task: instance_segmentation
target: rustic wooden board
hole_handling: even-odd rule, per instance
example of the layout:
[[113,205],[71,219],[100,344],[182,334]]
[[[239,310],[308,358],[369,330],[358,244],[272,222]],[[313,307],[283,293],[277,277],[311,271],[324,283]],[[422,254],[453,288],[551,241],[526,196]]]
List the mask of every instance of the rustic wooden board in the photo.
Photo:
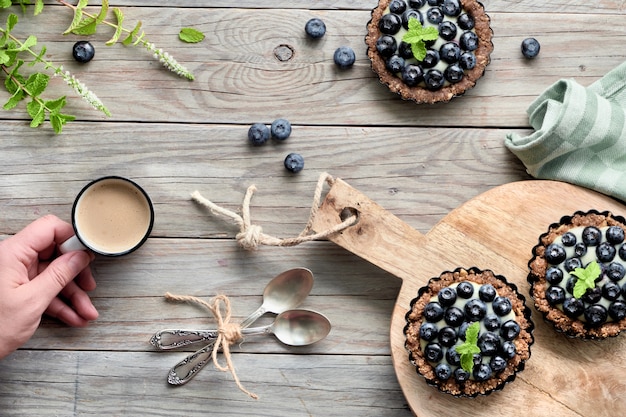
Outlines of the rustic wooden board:
[[390,337],[394,367],[405,395],[414,413],[419,417],[438,416],[453,408],[459,413],[468,416],[508,416],[518,414],[520,405],[524,404],[526,416],[613,416],[626,414],[625,382],[622,375],[626,364],[626,338],[622,336],[602,341],[585,341],[569,339],[553,330],[533,308],[533,317],[536,327],[532,356],[525,369],[512,384],[507,385],[503,391],[474,399],[458,399],[429,387],[410,363],[404,345],[405,315],[419,288],[427,283],[428,279],[460,266],[494,270],[518,286],[522,294],[528,294],[527,263],[540,234],[552,223],[578,210],[607,210],[624,215],[626,207],[610,198],[576,186],[554,181],[530,181],[510,183],[493,189],[471,200],[450,213],[425,235],[416,231],[340,179],[332,187],[320,209],[315,226],[318,231],[338,223],[343,208],[355,208],[359,214],[358,224],[331,238],[334,242],[404,280],[392,315]]

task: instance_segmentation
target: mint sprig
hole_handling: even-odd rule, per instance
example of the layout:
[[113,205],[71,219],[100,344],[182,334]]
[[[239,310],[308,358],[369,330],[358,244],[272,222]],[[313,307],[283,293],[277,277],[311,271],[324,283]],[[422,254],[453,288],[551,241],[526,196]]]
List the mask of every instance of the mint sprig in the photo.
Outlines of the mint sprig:
[[455,347],[456,352],[460,355],[461,365],[464,370],[471,373],[474,365],[473,358],[474,354],[480,353],[480,349],[477,344],[480,327],[479,322],[473,322],[466,330],[464,343]]
[[602,271],[600,265],[596,261],[592,261],[584,268],[576,268],[570,273],[578,278],[574,286],[573,294],[576,299],[581,298],[585,294],[587,290],[595,288],[595,281],[600,275]]
[[419,61],[421,61],[425,58],[427,50],[426,48],[425,41],[435,41],[439,36],[438,30],[434,26],[425,27],[424,28],[417,18],[411,17],[408,22],[408,32],[403,36],[402,41],[411,45],[411,49],[414,57]]

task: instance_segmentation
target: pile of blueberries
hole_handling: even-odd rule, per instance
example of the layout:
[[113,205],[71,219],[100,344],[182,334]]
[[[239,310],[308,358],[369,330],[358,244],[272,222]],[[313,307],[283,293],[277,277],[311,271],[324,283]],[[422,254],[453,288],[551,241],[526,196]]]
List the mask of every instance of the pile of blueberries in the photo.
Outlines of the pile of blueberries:
[[[378,52],[385,60],[387,69],[400,77],[407,86],[415,86],[423,82],[428,89],[437,90],[443,87],[446,81],[450,83],[457,83],[463,79],[465,71],[474,68],[476,64],[476,59],[474,51],[478,48],[478,37],[472,30],[475,24],[474,19],[470,16],[462,12],[460,0],[392,0],[389,6],[389,12],[380,19],[379,28],[382,34],[377,41],[376,46]],[[427,51],[426,56],[422,61],[417,61],[414,56],[410,44],[403,41],[398,42],[394,36],[403,28],[408,30],[409,19],[417,19],[422,25],[429,23],[438,27],[439,37],[445,42],[440,47],[436,48],[437,43],[430,41],[426,43]],[[434,68],[441,62],[445,63],[444,71]],[[426,2],[430,7],[426,9]]]
[[[424,353],[427,360],[434,365],[436,377],[443,382],[453,377],[457,383],[463,383],[472,378],[477,382],[485,381],[505,369],[508,361],[516,355],[514,340],[521,332],[519,324],[513,319],[505,319],[512,310],[511,301],[505,297],[498,296],[492,284],[482,284],[475,295],[475,286],[466,280],[453,287],[446,287],[439,292],[437,301],[431,301],[425,306],[424,313],[425,322],[420,327],[420,338],[426,342]],[[478,344],[481,352],[473,355],[474,365],[471,374],[461,366],[461,358],[455,347],[465,341],[467,329],[474,322],[480,322],[486,330],[479,333]],[[456,301],[461,299],[462,303]]]
[[[609,318],[616,321],[626,318],[626,270],[624,266],[626,262],[626,247],[624,230],[619,226],[610,226],[604,233],[595,226],[588,226],[583,229],[580,241],[571,231],[564,234],[561,238],[561,242],[548,245],[545,251],[544,256],[549,265],[546,271],[546,279],[550,285],[546,292],[546,299],[553,306],[559,306],[568,317],[575,319],[583,317],[585,322],[591,327],[596,327],[606,322]],[[582,259],[588,251],[593,251],[602,271],[595,281],[595,287],[587,290],[581,298],[574,297],[574,287],[578,279],[575,275],[569,275],[577,268],[585,268]]]

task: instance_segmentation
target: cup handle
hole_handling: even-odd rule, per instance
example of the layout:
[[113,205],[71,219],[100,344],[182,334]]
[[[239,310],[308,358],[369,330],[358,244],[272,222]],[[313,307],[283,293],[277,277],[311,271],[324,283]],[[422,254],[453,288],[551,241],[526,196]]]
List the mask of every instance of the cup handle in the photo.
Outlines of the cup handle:
[[64,242],[59,246],[59,250],[62,254],[73,251],[85,250],[89,249],[83,245],[77,237],[78,236],[74,235],[73,236]]

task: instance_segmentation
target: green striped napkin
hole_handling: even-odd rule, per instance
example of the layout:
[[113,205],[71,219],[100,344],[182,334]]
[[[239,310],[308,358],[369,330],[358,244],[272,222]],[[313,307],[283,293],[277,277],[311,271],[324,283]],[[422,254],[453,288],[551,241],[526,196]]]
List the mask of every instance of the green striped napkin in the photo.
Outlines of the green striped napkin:
[[536,178],[558,180],[582,186],[626,201],[626,61],[588,87],[584,87],[572,80],[559,80],[540,95],[528,108],[529,120],[535,132],[525,137],[511,133],[506,136],[505,143],[506,147],[523,162],[529,174]]

